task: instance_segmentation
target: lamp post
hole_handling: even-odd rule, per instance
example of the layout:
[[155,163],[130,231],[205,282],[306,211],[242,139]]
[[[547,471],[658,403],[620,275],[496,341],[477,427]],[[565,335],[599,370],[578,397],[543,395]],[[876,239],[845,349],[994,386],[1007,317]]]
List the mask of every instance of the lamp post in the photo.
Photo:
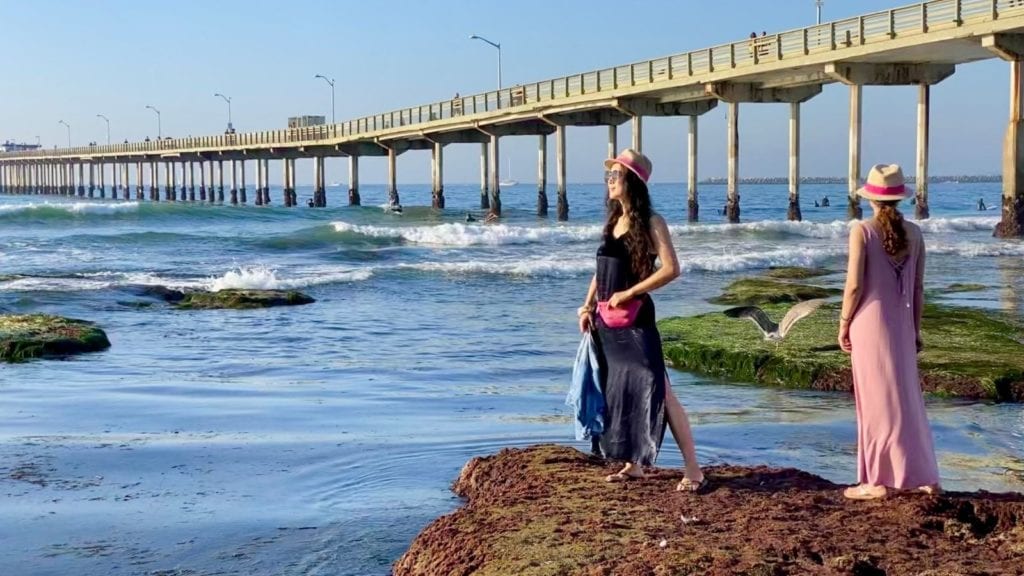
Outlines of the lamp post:
[[222,98],[227,104],[228,112],[228,117],[227,132],[225,133],[231,134],[235,132],[232,125],[231,102],[231,97],[229,97],[219,93],[215,93],[214,96]]
[[106,122],[107,134],[107,145],[110,145],[110,124],[109,120],[105,115],[101,114],[97,114],[97,117],[102,119]]
[[318,78],[322,79],[329,84],[331,89],[332,109],[332,124],[336,124],[335,111],[335,83],[334,79],[329,79],[323,75],[317,74],[314,78]]
[[66,128],[67,130],[68,148],[72,147],[71,146],[71,128],[69,124],[62,120],[59,120],[59,124],[63,124]]
[[159,110],[154,107],[147,104],[145,108],[153,110],[156,114],[158,119],[158,140],[162,140],[161,114]]
[[500,90],[502,86],[501,59],[501,47],[500,43],[496,43],[489,40],[483,37],[473,34],[475,35],[470,36],[470,39],[475,39],[480,40],[492,46],[497,49],[498,59],[498,89]]
[[817,24],[821,25],[821,13],[824,2],[824,0],[815,0],[815,3],[817,15]]

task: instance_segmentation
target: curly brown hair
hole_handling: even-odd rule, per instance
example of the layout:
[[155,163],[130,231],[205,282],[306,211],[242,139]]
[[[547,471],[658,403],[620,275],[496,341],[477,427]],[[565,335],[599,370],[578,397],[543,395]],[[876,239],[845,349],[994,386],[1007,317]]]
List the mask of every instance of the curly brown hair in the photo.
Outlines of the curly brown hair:
[[892,256],[900,253],[907,249],[908,244],[903,215],[896,207],[899,201],[878,201],[879,209],[876,218],[882,233],[882,242],[886,253]]
[[[647,278],[655,271],[654,260],[651,256],[652,246],[650,222],[653,211],[648,188],[645,182],[629,170],[624,170],[624,181],[626,193],[630,198],[628,215],[630,223],[630,229],[625,239],[627,249],[631,257],[632,271],[638,282]],[[624,213],[623,204],[614,200],[609,200],[607,221],[604,230],[606,236],[611,235],[618,220]]]

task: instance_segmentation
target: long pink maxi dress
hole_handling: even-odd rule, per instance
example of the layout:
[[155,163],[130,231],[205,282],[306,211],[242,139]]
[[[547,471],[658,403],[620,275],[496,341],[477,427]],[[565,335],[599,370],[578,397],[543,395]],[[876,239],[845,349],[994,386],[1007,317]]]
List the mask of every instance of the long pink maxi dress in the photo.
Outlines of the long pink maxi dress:
[[858,482],[866,484],[905,489],[939,484],[939,475],[918,373],[914,313],[914,291],[919,251],[923,249],[919,240],[913,242],[903,262],[896,262],[885,252],[880,234],[871,223],[863,223],[865,257],[862,298],[851,319],[852,368],[856,406],[858,446]]

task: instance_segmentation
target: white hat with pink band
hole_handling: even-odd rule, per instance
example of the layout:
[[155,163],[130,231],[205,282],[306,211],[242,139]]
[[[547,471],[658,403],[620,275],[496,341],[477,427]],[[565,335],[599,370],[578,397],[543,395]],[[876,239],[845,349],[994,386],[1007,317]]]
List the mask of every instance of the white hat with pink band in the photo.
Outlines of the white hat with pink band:
[[887,165],[878,164],[872,167],[863,186],[856,191],[859,196],[872,200],[885,202],[902,200],[913,196],[913,190],[906,186],[901,166],[895,164]]

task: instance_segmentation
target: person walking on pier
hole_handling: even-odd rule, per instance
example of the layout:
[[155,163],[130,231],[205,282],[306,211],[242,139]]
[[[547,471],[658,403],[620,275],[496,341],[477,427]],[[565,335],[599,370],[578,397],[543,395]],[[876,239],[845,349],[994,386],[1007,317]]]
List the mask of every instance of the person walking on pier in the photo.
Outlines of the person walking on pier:
[[608,196],[608,215],[601,243],[597,252],[597,270],[591,281],[583,305],[578,311],[580,332],[594,330],[601,370],[601,386],[606,405],[605,426],[599,445],[607,458],[625,462],[622,470],[605,478],[610,483],[645,477],[643,467],[653,465],[659,452],[667,421],[684,457],[686,473],[676,488],[681,491],[699,491],[706,486],[706,480],[698,463],[688,417],[668,383],[660,335],[655,323],[655,307],[649,293],[673,281],[679,274],[679,264],[665,220],[652,209],[647,183],[652,167],[650,160],[639,152],[627,148],[614,159],[605,161]]
[[924,301],[923,278],[925,267],[925,249],[920,228],[904,220],[896,205],[913,194],[905,185],[902,170],[898,165],[876,165],[871,170],[865,184],[857,193],[870,201],[875,217],[850,229],[848,269],[840,319],[838,343],[851,357],[857,424],[858,485],[846,489],[843,495],[854,500],[884,497],[889,489],[918,489],[931,494],[939,490],[939,474],[918,373],[917,356],[922,348],[920,329]]

